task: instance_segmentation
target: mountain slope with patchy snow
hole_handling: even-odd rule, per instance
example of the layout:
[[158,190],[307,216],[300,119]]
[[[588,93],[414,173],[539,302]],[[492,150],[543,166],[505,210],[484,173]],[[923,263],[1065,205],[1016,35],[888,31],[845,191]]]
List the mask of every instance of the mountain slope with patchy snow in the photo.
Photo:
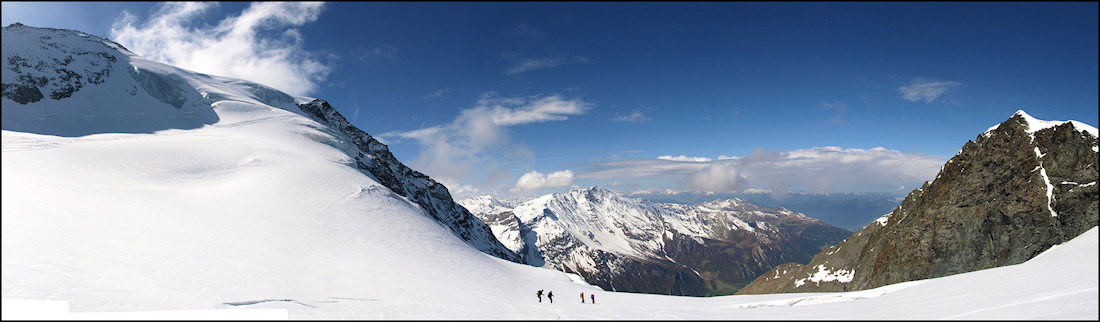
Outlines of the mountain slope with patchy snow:
[[895,209],[830,249],[821,250],[807,266],[784,265],[758,278],[740,293],[749,294],[785,292],[836,291],[860,290],[901,282],[944,276],[1024,262],[1052,246],[1073,238],[1098,225],[1098,162],[1096,128],[1074,121],[1044,121],[1035,119],[1023,111],[1018,111],[1008,119],[965,143],[961,151],[947,162],[934,180],[911,192]]
[[663,294],[704,296],[732,293],[771,267],[788,261],[805,262],[820,248],[830,246],[849,233],[845,230],[785,209],[765,209],[738,199],[719,200],[695,205],[661,204],[624,196],[599,187],[542,196],[508,209],[505,203],[486,196],[460,201],[486,222],[505,246],[518,253],[530,264],[578,274],[588,282],[608,290]]

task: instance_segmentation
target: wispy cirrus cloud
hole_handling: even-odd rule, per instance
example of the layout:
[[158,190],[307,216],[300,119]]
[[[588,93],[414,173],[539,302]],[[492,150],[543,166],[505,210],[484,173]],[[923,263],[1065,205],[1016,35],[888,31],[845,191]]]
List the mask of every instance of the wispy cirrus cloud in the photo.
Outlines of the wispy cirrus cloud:
[[534,70],[551,68],[580,63],[586,63],[590,61],[586,57],[561,55],[546,57],[521,57],[517,54],[513,52],[505,52],[499,55],[505,59],[512,61],[512,64],[503,72],[508,75],[515,75]]
[[818,107],[822,109],[830,110],[834,111],[833,115],[825,119],[825,122],[834,124],[843,125],[847,124],[847,120],[843,116],[848,109],[848,105],[842,102],[838,101],[831,101],[827,102],[819,103]]
[[571,116],[585,113],[594,105],[578,99],[566,99],[558,95],[522,97],[501,97],[494,92],[482,94],[474,107],[464,110],[450,123],[415,130],[390,132],[379,135],[389,142],[397,142],[403,139],[414,140],[421,148],[420,155],[410,163],[416,169],[427,174],[449,187],[458,188],[462,183],[479,182],[471,188],[490,188],[484,186],[502,179],[500,174],[490,175],[485,178],[475,178],[475,165],[482,171],[495,172],[497,164],[517,159],[531,159],[534,155],[523,145],[512,142],[509,128],[525,124],[566,120]]
[[735,192],[750,188],[767,188],[779,194],[793,188],[814,191],[832,192],[845,191],[883,191],[895,189],[899,186],[917,186],[934,176],[944,161],[942,156],[907,153],[878,147],[869,149],[830,147],[816,147],[782,152],[759,149],[745,156],[722,156],[716,160],[704,157],[672,156],[662,156],[655,159],[637,159],[590,163],[586,169],[578,170],[575,177],[582,179],[647,179],[653,181],[663,181],[696,190],[721,192]]
[[442,99],[446,97],[451,92],[451,88],[447,88],[443,89],[439,89],[432,92],[422,97],[423,100],[429,100]]
[[946,94],[961,87],[962,83],[954,81],[944,81],[921,78],[913,78],[907,85],[903,85],[898,88],[901,98],[911,102],[921,101],[922,100],[927,103],[934,101]]
[[827,109],[831,109],[836,111],[839,113],[843,113],[848,109],[848,105],[842,102],[838,101],[831,101],[829,102],[824,102],[819,105],[822,108]]
[[618,115],[613,118],[612,121],[619,122],[623,122],[640,124],[649,122],[651,119],[645,116],[641,111],[637,110],[632,110],[631,114],[623,115]]
[[201,2],[168,2],[161,5],[143,22],[127,11],[113,23],[110,32],[111,38],[143,57],[203,73],[239,78],[263,84],[296,95],[306,95],[316,90],[319,82],[326,78],[331,68],[315,58],[303,47],[304,40],[297,27],[317,20],[324,4],[313,2],[255,2],[236,16],[229,16],[212,26],[200,24],[200,16],[218,4]]

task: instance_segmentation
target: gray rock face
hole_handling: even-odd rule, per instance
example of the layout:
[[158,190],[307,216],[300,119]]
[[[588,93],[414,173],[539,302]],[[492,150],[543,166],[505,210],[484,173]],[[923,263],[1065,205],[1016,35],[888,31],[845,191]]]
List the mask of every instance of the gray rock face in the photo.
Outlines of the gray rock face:
[[[40,36],[40,51],[30,55],[18,52],[5,53],[4,81],[0,86],[0,96],[8,98],[20,104],[26,104],[36,102],[46,97],[45,92],[52,100],[60,100],[69,97],[86,85],[102,84],[111,74],[118,59],[117,50],[125,50],[122,46],[103,38],[82,33],[58,29],[28,27],[21,24],[15,23],[4,28],[4,35],[32,32],[47,30],[60,31]],[[84,47],[70,46],[72,39],[53,39],[54,37],[63,38],[75,38],[77,43],[91,45]],[[90,51],[85,47],[97,48]]]
[[372,177],[395,193],[421,206],[424,211],[442,225],[448,228],[457,236],[479,250],[493,256],[515,262],[522,262],[520,256],[502,245],[492,233],[488,226],[453,200],[446,187],[423,174],[409,168],[396,159],[390,152],[386,146],[365,132],[352,125],[330,105],[324,100],[317,99],[311,102],[298,105],[302,112],[320,123],[327,125],[352,142],[360,153],[355,157],[357,168]]
[[[3,129],[40,134],[66,136],[80,136],[102,133],[151,133],[166,129],[193,129],[217,122],[218,116],[210,105],[216,101],[203,98],[207,89],[198,89],[190,76],[209,77],[166,66],[162,69],[132,53],[113,41],[74,30],[29,27],[19,24],[13,24],[2,29],[3,44],[1,64],[3,69],[0,92],[3,102]],[[280,108],[293,108],[293,101],[289,104],[271,105]]]
[[1038,130],[1040,124],[1021,111],[1010,119],[965,144],[961,152],[947,162],[935,180],[913,191],[891,212],[834,246],[820,251],[808,265],[788,264],[782,265],[760,276],[737,294],[850,291],[868,289],[894,283],[939,277],[989,268],[1022,263],[1055,245],[1068,241],[1098,224],[1097,155],[1097,137],[1068,122]]

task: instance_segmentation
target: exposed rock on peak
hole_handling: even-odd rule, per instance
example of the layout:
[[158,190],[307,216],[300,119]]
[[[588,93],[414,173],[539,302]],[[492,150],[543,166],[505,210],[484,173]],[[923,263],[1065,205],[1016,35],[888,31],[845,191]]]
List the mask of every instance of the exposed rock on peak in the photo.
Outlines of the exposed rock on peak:
[[370,174],[378,181],[397,194],[421,206],[426,213],[471,245],[485,253],[504,259],[517,262],[521,261],[521,257],[503,245],[496,239],[487,225],[453,200],[447,188],[427,176],[404,165],[391,154],[387,146],[363,131],[352,125],[327,102],[319,98],[310,102],[298,105],[301,111],[319,122],[337,130],[359,149],[359,154],[355,156],[357,168]]
[[911,192],[895,209],[833,247],[820,251],[808,265],[784,265],[760,276],[738,294],[862,290],[900,282],[939,277],[989,268],[1022,263],[1054,245],[1064,243],[1098,224],[1097,159],[1095,128],[1076,121],[1045,121],[1036,119],[1019,110],[1007,120],[991,128],[963,146],[962,150],[947,162],[934,180]]

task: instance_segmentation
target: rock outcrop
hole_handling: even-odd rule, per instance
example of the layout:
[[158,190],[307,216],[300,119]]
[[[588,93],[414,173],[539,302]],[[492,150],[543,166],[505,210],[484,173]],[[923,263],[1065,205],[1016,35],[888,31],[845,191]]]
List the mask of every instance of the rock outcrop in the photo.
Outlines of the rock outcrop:
[[305,114],[339,132],[340,136],[346,137],[358,149],[356,157],[356,168],[369,174],[395,193],[419,205],[429,215],[438,222],[448,228],[457,236],[479,250],[496,257],[515,262],[522,262],[520,256],[507,248],[497,240],[488,226],[452,199],[448,189],[429,177],[406,166],[395,158],[385,145],[365,132],[352,125],[327,102],[319,98],[298,106]]
[[783,264],[760,276],[737,294],[850,291],[869,289],[889,284],[945,276],[989,268],[1022,263],[1053,246],[1068,241],[1098,224],[1097,155],[1097,134],[1095,128],[1076,121],[1056,122],[1036,120],[1020,110],[1009,119],[966,143],[960,152],[947,162],[934,180],[911,192],[895,209],[833,247],[821,250],[808,265]]

